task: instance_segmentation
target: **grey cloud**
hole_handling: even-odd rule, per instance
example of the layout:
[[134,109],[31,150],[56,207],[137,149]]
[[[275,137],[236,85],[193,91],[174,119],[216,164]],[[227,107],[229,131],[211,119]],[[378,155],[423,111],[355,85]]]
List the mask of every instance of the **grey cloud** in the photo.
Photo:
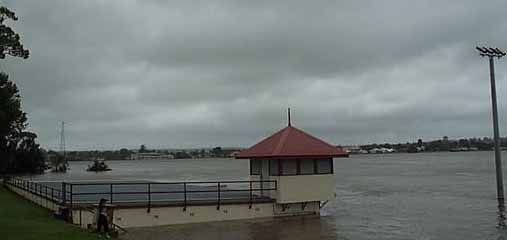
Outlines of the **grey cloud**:
[[[286,125],[285,108],[292,106],[295,125],[337,144],[413,141],[418,138],[481,136],[491,135],[489,89],[486,62],[475,54],[473,47],[477,44],[490,44],[507,48],[507,18],[503,12],[507,5],[506,1],[488,1],[488,5],[473,0],[454,2],[427,1],[130,1],[6,1],[6,5],[15,10],[20,19],[14,26],[22,35],[24,43],[33,51],[29,60],[10,59],[0,65],[20,86],[32,129],[37,132],[43,145],[52,148],[58,145],[58,121],[64,120],[68,123],[67,134],[70,148],[79,149],[133,147],[143,144],[154,147],[246,146]],[[497,64],[502,123],[507,112],[503,104],[507,99],[504,84],[507,68],[504,63]]]

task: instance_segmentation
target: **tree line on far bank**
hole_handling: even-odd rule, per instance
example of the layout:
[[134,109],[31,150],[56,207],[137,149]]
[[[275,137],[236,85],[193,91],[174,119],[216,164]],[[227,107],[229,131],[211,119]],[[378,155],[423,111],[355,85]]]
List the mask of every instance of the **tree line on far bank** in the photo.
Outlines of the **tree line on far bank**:
[[[387,143],[381,144],[369,144],[358,146],[362,149],[368,151],[372,149],[379,148],[384,148],[393,149],[397,152],[429,152],[452,151],[488,151],[493,149],[494,145],[493,139],[487,137],[479,138],[471,138],[453,139],[449,139],[446,135],[441,139],[428,141],[426,142],[419,138],[417,142],[398,143],[396,144]],[[501,147],[507,147],[507,138],[501,138]]]
[[[166,149],[148,149],[144,144],[138,149],[131,149],[123,148],[119,150],[94,150],[70,151],[66,152],[66,161],[87,161],[95,159],[114,160],[123,160],[136,159],[136,154],[160,154],[161,158],[162,159],[170,154],[171,158],[178,159],[203,158],[224,158],[231,157],[233,153],[242,150],[239,148],[223,148],[219,146],[212,148],[170,150]],[[57,155],[59,153],[49,149],[48,154],[50,159]]]
[[[9,79],[9,75],[4,72],[0,72],[0,175],[16,173],[35,173],[43,171],[45,167],[44,152],[37,142],[37,134],[26,130],[28,123],[26,114],[22,109],[21,97],[17,85]],[[5,24],[6,20],[18,21],[18,19],[14,12],[3,6],[0,6],[0,59],[5,59],[7,55],[27,59],[30,53],[21,43],[19,34],[15,33],[14,30]]]

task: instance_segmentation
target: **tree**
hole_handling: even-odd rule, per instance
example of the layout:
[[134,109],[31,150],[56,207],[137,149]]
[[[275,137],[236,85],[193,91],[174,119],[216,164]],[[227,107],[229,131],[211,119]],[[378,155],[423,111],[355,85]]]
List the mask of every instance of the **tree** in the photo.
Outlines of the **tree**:
[[147,152],[146,146],[144,144],[140,146],[139,153],[143,153]]
[[0,173],[15,172],[39,172],[44,166],[44,162],[43,153],[35,140],[38,136],[34,133],[24,131],[27,125],[27,120],[26,113],[21,110],[21,97],[18,88],[13,82],[8,79],[8,74],[0,72]]
[[223,157],[223,152],[221,147],[219,146],[217,147],[216,147],[211,150],[213,158],[214,157]]
[[21,39],[19,35],[15,32],[10,27],[5,25],[5,20],[10,19],[16,22],[18,19],[14,12],[3,6],[0,6],[0,59],[4,59],[8,55],[17,57],[21,57],[25,59],[29,57],[29,50],[25,49],[20,41]]
[[27,122],[26,114],[21,109],[21,97],[18,89],[16,85],[11,81],[9,81],[9,77],[6,73],[0,72],[0,137],[5,138],[4,136],[15,135],[21,132],[27,125],[26,120]]
[[[15,83],[9,80],[9,75],[0,71],[0,174],[8,173],[27,172],[39,172],[44,170],[44,154],[40,147],[36,142],[37,134],[25,131],[28,124],[27,121],[26,113],[22,111],[21,104],[21,97],[18,89]],[[19,34],[15,33],[11,28],[5,25],[5,20],[10,19],[16,21],[18,20],[14,12],[3,6],[0,6],[0,59],[4,59],[7,54],[16,57],[29,58],[29,50],[25,49],[21,43]]]
[[26,125],[27,120],[26,115],[21,109],[21,99],[18,88],[13,82],[9,81],[7,74],[0,72],[0,172],[4,172],[12,166],[15,159],[15,155],[17,144],[21,138],[21,134]]
[[18,142],[16,150],[16,163],[11,167],[15,167],[9,172],[24,172],[39,173],[43,171],[45,167],[43,151],[40,149],[39,144],[37,144],[35,140],[38,136],[36,134],[29,132],[22,132],[20,141]]

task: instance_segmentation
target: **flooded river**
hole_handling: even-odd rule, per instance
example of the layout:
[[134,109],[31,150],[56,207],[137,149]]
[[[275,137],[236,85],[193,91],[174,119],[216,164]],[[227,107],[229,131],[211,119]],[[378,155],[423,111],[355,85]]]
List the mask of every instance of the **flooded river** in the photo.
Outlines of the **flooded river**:
[[[349,158],[335,158],[336,191],[337,197],[322,209],[322,217],[303,217],[223,222],[133,229],[122,238],[129,239],[280,239],[288,240],[309,239],[481,239],[507,239],[507,231],[497,227],[499,218],[496,200],[496,189],[493,152],[470,152],[466,153],[429,153],[405,154],[353,155]],[[28,177],[37,180],[51,181],[102,180],[147,180],[151,181],[214,180],[248,180],[248,161],[229,159],[201,159],[197,160],[166,160],[112,161],[106,162],[114,171],[98,173],[85,172],[88,162],[70,162],[71,171],[64,174],[50,173]],[[507,159],[505,152],[503,158]]]

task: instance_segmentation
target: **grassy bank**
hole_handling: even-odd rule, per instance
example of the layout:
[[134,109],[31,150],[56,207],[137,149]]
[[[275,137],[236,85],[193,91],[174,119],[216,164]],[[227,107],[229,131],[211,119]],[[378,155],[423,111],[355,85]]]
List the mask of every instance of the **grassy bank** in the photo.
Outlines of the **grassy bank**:
[[51,216],[51,212],[28,201],[7,190],[4,186],[0,184],[0,239],[11,240],[26,240],[30,239],[43,240],[55,240],[59,239],[72,240],[78,240],[97,239],[97,234],[88,233],[77,227],[56,219]]

